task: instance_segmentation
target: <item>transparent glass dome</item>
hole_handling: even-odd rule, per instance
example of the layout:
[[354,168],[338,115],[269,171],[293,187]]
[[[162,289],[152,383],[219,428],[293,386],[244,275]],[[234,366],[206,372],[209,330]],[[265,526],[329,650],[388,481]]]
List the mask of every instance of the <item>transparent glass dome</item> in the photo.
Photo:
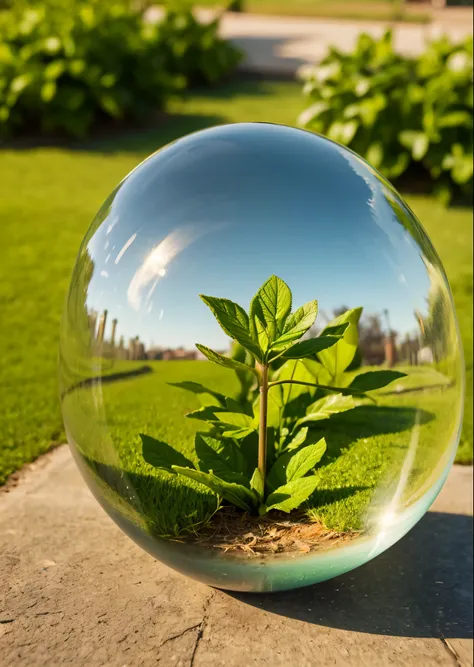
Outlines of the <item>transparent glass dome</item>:
[[442,264],[419,222],[391,185],[356,154],[317,135],[282,126],[266,124],[234,124],[197,132],[160,149],[130,173],[103,204],[79,249],[62,322],[60,365],[62,411],[71,448],[82,474],[102,507],[134,541],[167,565],[213,586],[242,591],[264,591],[294,588],[331,578],[367,562],[401,538],[425,514],[444,482],[456,450],[462,418],[463,380],[462,354],[452,298]]

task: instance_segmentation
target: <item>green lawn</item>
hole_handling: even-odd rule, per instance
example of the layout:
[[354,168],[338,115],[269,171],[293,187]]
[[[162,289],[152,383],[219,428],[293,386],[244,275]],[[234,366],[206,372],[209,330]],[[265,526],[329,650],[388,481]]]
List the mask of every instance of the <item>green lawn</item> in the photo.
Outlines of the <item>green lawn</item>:
[[[0,250],[0,296],[3,326],[0,331],[0,345],[3,353],[0,365],[0,484],[12,472],[48,449],[52,443],[64,442],[64,437],[57,397],[57,346],[60,315],[72,267],[79,244],[98,207],[122,177],[147,155],[162,145],[186,133],[217,123],[253,120],[292,124],[303,107],[299,84],[293,83],[240,82],[224,86],[175,104],[174,115],[154,130],[124,135],[119,139],[79,145],[72,148],[43,148],[0,151],[0,216],[2,235]],[[408,197],[409,202],[427,229],[445,264],[454,292],[465,345],[470,387],[472,383],[472,252],[471,211],[464,209],[445,210],[430,198]],[[467,412],[459,459],[466,463],[472,458],[472,401],[467,400],[471,410]]]
[[[203,430],[203,422],[184,418],[185,414],[201,406],[198,397],[168,384],[190,380],[235,397],[238,384],[233,372],[208,362],[186,361],[150,362],[152,373],[102,385],[105,413],[96,413],[94,389],[89,387],[76,389],[64,398],[64,407],[70,433],[85,460],[89,473],[110,504],[147,532],[162,535],[173,535],[209,517],[216,508],[216,499],[200,485],[156,469],[142,460],[140,432],[166,442],[193,459],[193,435],[198,430]],[[381,511],[396,494],[402,506],[414,502],[433,484],[446,464],[445,442],[454,436],[453,415],[456,411],[456,389],[429,388],[425,391],[391,396],[379,395],[377,405],[362,405],[351,411],[322,422],[312,433],[310,442],[325,437],[329,448],[317,469],[318,487],[309,504],[309,515],[323,521],[327,527],[337,530],[359,529],[365,526],[367,505],[371,503]],[[400,487],[401,472],[409,447],[414,456],[410,474],[404,486]],[[434,381],[439,382],[439,374],[425,370],[414,383],[429,386]],[[137,368],[138,362],[124,362],[121,367]],[[407,386],[411,384],[406,377],[401,383]],[[417,418],[420,426],[414,429]]]

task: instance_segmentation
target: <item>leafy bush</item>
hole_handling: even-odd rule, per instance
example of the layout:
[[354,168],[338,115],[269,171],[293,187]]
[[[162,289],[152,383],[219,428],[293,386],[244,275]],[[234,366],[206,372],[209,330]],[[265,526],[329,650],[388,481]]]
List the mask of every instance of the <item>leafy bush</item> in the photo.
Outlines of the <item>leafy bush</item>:
[[148,28],[151,38],[167,47],[163,52],[163,68],[168,72],[185,76],[188,83],[214,83],[233,70],[240,60],[240,53],[227,42],[218,38],[219,19],[204,24],[197,21],[190,10],[176,11],[170,10],[160,23]]
[[362,308],[346,311],[327,325],[318,337],[306,338],[317,317],[318,301],[312,300],[291,313],[293,295],[285,282],[273,275],[262,286],[251,301],[249,313],[231,300],[201,295],[201,299],[209,307],[222,329],[235,343],[232,356],[225,356],[202,345],[195,345],[209,361],[235,371],[241,386],[240,396],[235,400],[194,382],[180,382],[173,385],[196,394],[209,396],[212,402],[186,415],[207,425],[209,430],[196,434],[193,448],[197,466],[169,444],[141,434],[144,459],[154,467],[198,481],[230,504],[249,513],[262,515],[271,510],[290,512],[305,502],[315,490],[318,482],[314,469],[327,451],[325,438],[314,440],[309,431],[311,425],[356,407],[355,399],[367,398],[366,393],[383,387],[405,374],[394,370],[364,371],[349,381],[343,372],[353,363],[358,347],[358,324]]
[[0,134],[4,136],[27,131],[59,131],[78,137],[85,136],[94,123],[102,117],[139,120],[164,105],[167,99],[193,82],[214,82],[231,71],[239,60],[239,52],[217,36],[217,21],[207,25],[200,24],[189,9],[170,10],[159,23],[146,22],[144,10],[125,0],[106,2],[99,0],[49,0],[41,3],[17,4],[10,10],[0,13]]
[[299,117],[300,125],[350,147],[390,179],[397,179],[414,163],[420,165],[428,172],[437,190],[446,201],[456,189],[472,196],[473,154],[473,40],[471,36],[460,44],[453,44],[445,37],[429,44],[425,52],[417,59],[407,58],[396,53],[393,48],[392,35],[389,30],[380,40],[365,34],[361,35],[354,51],[347,55],[333,48],[320,65],[302,72],[305,93],[313,102]]

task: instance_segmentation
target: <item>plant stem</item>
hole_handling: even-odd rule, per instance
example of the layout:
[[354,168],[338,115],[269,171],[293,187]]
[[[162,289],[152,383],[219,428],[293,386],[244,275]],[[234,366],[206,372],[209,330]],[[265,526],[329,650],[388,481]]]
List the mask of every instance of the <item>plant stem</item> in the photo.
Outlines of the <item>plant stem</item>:
[[260,399],[260,419],[259,432],[258,455],[258,469],[265,485],[267,449],[267,416],[268,382],[268,365],[261,365],[261,372]]

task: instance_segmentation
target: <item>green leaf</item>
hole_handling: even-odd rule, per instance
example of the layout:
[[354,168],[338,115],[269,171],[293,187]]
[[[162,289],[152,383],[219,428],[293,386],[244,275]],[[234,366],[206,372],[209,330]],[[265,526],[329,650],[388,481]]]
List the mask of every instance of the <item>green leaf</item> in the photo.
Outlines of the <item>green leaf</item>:
[[[256,431],[252,431],[248,436],[241,439],[240,438],[237,445],[246,462],[246,477],[250,478],[254,470],[258,457],[258,435]],[[232,435],[232,439],[234,439],[234,432]]]
[[186,467],[176,466],[172,466],[175,472],[194,480],[206,486],[215,493],[237,507],[250,513],[253,509],[255,500],[251,490],[240,484],[227,482],[221,479],[212,473],[207,473]]
[[[240,385],[239,400],[242,402],[248,403],[248,398],[250,390],[255,383],[255,378],[251,370],[236,369],[235,371]],[[254,367],[255,365],[255,359],[241,344],[236,341],[233,341],[230,355],[229,356],[236,361],[240,362],[247,366]]]
[[[303,362],[299,360],[295,360],[291,359],[286,361],[275,374],[273,380],[278,381],[296,380],[302,382],[314,383],[314,378],[311,374],[305,367]],[[269,388],[269,398],[276,392],[283,406],[305,394],[310,398],[309,403],[316,390],[316,387],[313,388],[308,386],[293,384],[284,384]]]
[[266,484],[268,488],[272,491],[286,483],[286,467],[290,458],[293,454],[293,452],[285,452],[277,458],[271,467],[267,475]]
[[142,441],[142,454],[145,461],[154,466],[168,471],[173,473],[172,466],[175,465],[195,468],[194,464],[182,454],[165,442],[158,440],[144,434],[139,434]]
[[415,161],[421,161],[425,156],[428,151],[429,147],[429,137],[425,134],[423,134],[417,138],[412,147],[412,156]]
[[103,110],[111,116],[115,118],[121,117],[123,115],[123,111],[121,107],[119,102],[116,97],[113,93],[101,93],[98,97],[99,104]]
[[24,73],[12,79],[10,85],[10,89],[15,95],[19,95],[22,91],[30,85],[33,80],[33,77],[31,73]]
[[271,468],[267,480],[268,486],[273,489],[305,475],[319,462],[326,450],[326,442],[324,438],[316,443],[298,449],[298,451],[285,451],[285,453],[279,456]]
[[349,324],[342,337],[337,343],[329,349],[318,352],[318,358],[328,371],[333,378],[346,370],[354,358],[358,345],[358,331],[357,326],[363,309],[360,307],[345,312],[330,322],[321,334],[321,337],[326,335],[327,330],[333,330],[333,327],[343,324]]
[[330,380],[330,376],[324,366],[318,361],[314,359],[309,358],[305,358],[301,361],[305,368],[313,379],[310,381],[318,382],[322,384],[326,384],[319,378]]
[[336,121],[332,123],[327,132],[327,137],[332,140],[348,146],[356,134],[360,124],[354,119],[347,122]]
[[318,302],[315,300],[307,303],[296,310],[295,313],[290,314],[285,323],[282,333],[272,345],[272,350],[281,350],[300,338],[307,332],[314,323],[318,312]]
[[253,426],[254,422],[252,417],[246,414],[227,411],[217,412],[216,415],[217,419],[223,423],[241,428],[250,428]]
[[235,303],[227,299],[207,296],[201,294],[200,298],[211,310],[224,332],[240,344],[258,358],[261,356],[259,347],[251,335],[248,315],[242,307]]
[[167,384],[190,392],[196,394],[208,394],[212,396],[217,399],[222,406],[226,406],[226,400],[227,400],[225,396],[198,383],[191,381],[183,381],[181,382],[171,382]]
[[472,113],[465,111],[451,111],[441,117],[438,124],[440,128],[449,127],[455,127],[464,126],[468,128],[472,127]]
[[233,341],[231,346],[230,357],[231,358],[242,363],[247,363],[247,352],[245,348],[237,341]]
[[261,328],[268,339],[268,345],[274,342],[283,329],[287,318],[291,310],[292,300],[291,291],[284,281],[273,274],[262,286],[252,300],[250,311],[251,317],[257,330]]
[[289,482],[302,477],[315,467],[324,454],[327,448],[326,442],[323,437],[321,440],[314,444],[309,445],[298,450],[290,459],[286,468],[286,481]]
[[225,402],[225,406],[229,412],[237,413],[248,414],[242,405],[237,401],[236,400],[229,397],[226,397]]
[[343,322],[338,324],[326,326],[324,330],[324,335],[329,335],[342,337],[345,332],[350,325],[350,322]]
[[429,147],[429,138],[424,132],[407,130],[404,130],[399,133],[398,137],[401,144],[405,147],[411,150],[412,156],[414,160],[419,161],[423,159],[427,152]]
[[260,500],[263,500],[264,494],[264,481],[262,476],[258,468],[255,468],[254,472],[250,481],[250,488],[255,491],[258,496]]
[[318,118],[324,113],[330,109],[329,103],[322,101],[318,101],[303,111],[299,116],[297,121],[299,126],[304,127],[311,124],[311,122]]
[[304,427],[299,430],[291,440],[285,447],[286,450],[290,451],[294,450],[298,448],[303,444],[306,439],[308,432],[308,427]]
[[264,321],[263,313],[258,299],[255,296],[250,305],[250,327],[253,338],[257,341],[263,355],[268,351],[272,338],[267,326]]
[[254,368],[230,358],[224,356],[201,344],[196,344],[197,349],[208,359],[213,362],[219,365],[236,370],[241,370],[250,371],[258,377],[258,371]]
[[52,81],[47,81],[49,82],[45,82],[41,88],[41,98],[43,102],[50,102],[54,98],[57,89],[56,82]]
[[383,166],[384,172],[390,178],[394,179],[403,174],[411,162],[411,154],[405,151],[403,152],[386,153]]
[[350,390],[355,390],[364,392],[376,390],[384,387],[396,380],[404,377],[408,374],[402,372],[391,370],[381,370],[377,371],[371,371],[359,374],[354,379],[350,384],[348,388]]
[[319,480],[315,475],[292,480],[291,482],[279,487],[269,495],[266,501],[267,510],[276,509],[287,513],[297,508],[310,497],[316,488]]
[[286,359],[301,359],[321,352],[324,350],[333,346],[341,340],[341,336],[320,336],[318,337],[298,342],[284,352],[283,357]]
[[[279,428],[281,420],[283,405],[282,401],[281,388],[278,386],[271,389],[268,394],[267,409],[267,426],[270,427]],[[259,423],[261,395],[259,392],[253,403],[253,409],[255,417],[254,424]]]
[[352,396],[339,393],[326,396],[316,401],[308,407],[306,416],[298,420],[295,425],[295,428],[306,423],[328,419],[331,415],[346,411],[354,408],[355,404]]
[[473,164],[472,155],[470,156],[466,156],[465,158],[457,160],[455,165],[451,172],[454,182],[461,185],[466,183],[470,181],[473,175]]
[[204,472],[212,472],[225,481],[241,484],[247,487],[248,481],[244,474],[246,468],[246,464],[245,460],[237,446],[232,441],[226,440],[227,441],[219,440],[203,433],[197,433],[195,437],[195,448],[199,463],[199,469]]
[[254,428],[250,428],[234,429],[232,428],[221,433],[223,437],[235,439],[240,440],[245,438],[249,435],[256,432]]
[[376,121],[380,119],[380,112],[387,106],[387,100],[385,95],[377,92],[375,95],[366,97],[359,101],[359,114],[362,125],[366,128],[371,128],[375,125]]
[[50,80],[55,80],[61,76],[65,70],[67,64],[65,60],[61,60],[55,59],[44,67],[43,74],[45,79]]
[[185,415],[186,418],[209,422],[213,422],[217,421],[216,413],[220,411],[224,410],[224,408],[220,408],[216,406],[204,406],[191,412],[190,412]]
[[366,158],[370,165],[378,169],[380,168],[383,162],[384,156],[384,149],[382,141],[374,141],[369,147],[367,151]]

